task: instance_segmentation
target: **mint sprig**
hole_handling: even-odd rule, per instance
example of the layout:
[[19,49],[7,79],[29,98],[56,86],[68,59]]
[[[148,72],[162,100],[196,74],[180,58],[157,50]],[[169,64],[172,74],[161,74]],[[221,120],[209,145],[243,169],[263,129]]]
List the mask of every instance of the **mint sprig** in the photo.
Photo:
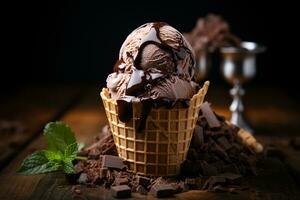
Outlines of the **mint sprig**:
[[76,159],[85,159],[87,158],[77,156],[78,150],[81,145],[77,144],[74,133],[69,126],[61,122],[50,122],[45,126],[43,134],[47,137],[48,148],[47,150],[37,151],[25,158],[21,166],[17,172],[24,175],[36,174],[47,173],[57,171],[63,171],[68,174],[75,173],[73,162]]

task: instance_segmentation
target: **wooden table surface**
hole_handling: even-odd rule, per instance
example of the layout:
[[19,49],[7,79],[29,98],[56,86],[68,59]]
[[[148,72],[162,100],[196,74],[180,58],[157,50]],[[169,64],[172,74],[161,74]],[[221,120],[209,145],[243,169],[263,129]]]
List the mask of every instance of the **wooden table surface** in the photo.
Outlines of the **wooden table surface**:
[[[44,175],[26,176],[17,175],[16,171],[25,157],[34,151],[45,147],[45,141],[41,134],[42,129],[47,122],[60,120],[69,124],[75,130],[77,141],[89,144],[98,133],[103,125],[107,123],[102,103],[99,94],[101,87],[94,84],[68,85],[54,84],[42,85],[36,84],[20,88],[16,91],[0,99],[0,121],[7,121],[16,120],[25,126],[22,132],[0,133],[0,200],[28,199],[111,199],[110,192],[102,187],[92,188],[81,186],[83,196],[74,196],[71,191],[71,185],[66,182],[63,174],[57,173]],[[248,89],[245,99],[247,110],[247,117],[255,129],[258,140],[264,144],[274,144],[284,152],[284,160],[276,158],[269,158],[262,165],[262,170],[258,171],[258,176],[245,179],[250,188],[237,194],[225,193],[216,193],[204,191],[189,191],[175,195],[176,199],[298,199],[300,195],[299,179],[300,169],[300,153],[289,146],[290,139],[296,136],[300,136],[300,106],[292,99],[283,93],[271,88]],[[217,113],[224,115],[228,118],[230,114],[228,109],[231,99],[226,88],[216,88],[212,83],[206,99],[210,102]],[[139,199],[154,199],[151,195],[145,196],[134,194],[133,197]]]

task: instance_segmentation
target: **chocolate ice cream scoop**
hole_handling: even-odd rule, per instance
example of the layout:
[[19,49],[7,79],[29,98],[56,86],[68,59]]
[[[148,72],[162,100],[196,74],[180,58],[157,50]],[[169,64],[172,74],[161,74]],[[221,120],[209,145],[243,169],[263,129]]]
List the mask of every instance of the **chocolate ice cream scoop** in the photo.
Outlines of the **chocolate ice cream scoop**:
[[148,23],[141,26],[135,30],[127,37],[122,46],[120,50],[119,59],[123,61],[121,65],[125,63],[127,71],[133,67],[140,69],[146,69],[150,67],[159,69],[166,73],[175,72],[181,74],[185,74],[191,77],[193,72],[194,59],[193,50],[189,44],[180,32],[165,23],[161,22],[155,23]]
[[[154,99],[167,98],[172,100],[183,99],[190,99],[196,91],[196,84],[191,82],[194,76],[194,68],[195,60],[192,48],[180,32],[163,22],[156,23],[147,23],[134,30],[125,40],[120,50],[119,59],[116,64],[114,70],[115,72],[108,77],[107,82],[107,86],[110,90],[112,98],[117,100],[129,96],[136,97],[140,99]],[[170,88],[170,90],[165,89]]]
[[114,73],[110,74],[107,79],[107,87],[112,99],[117,101],[118,107],[119,119],[124,122],[129,121],[132,117],[132,102],[141,102],[143,109],[138,129],[143,129],[148,114],[153,106],[155,108],[163,106],[170,108],[177,104],[182,104],[182,106],[187,106],[187,103],[199,89],[198,84],[194,82],[194,72],[195,60],[192,48],[182,34],[174,28],[163,22],[157,22],[155,23],[148,23],[141,26],[134,30],[125,40],[120,50],[119,58],[114,67]]

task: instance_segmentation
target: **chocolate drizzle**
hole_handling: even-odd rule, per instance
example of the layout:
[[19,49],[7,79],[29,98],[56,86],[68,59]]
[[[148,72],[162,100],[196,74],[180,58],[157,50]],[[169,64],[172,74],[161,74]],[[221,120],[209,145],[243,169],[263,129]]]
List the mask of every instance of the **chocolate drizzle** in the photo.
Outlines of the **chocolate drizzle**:
[[[183,99],[171,100],[167,98],[163,98],[159,99],[147,99],[141,100],[142,108],[142,110],[140,118],[137,122],[136,120],[136,125],[134,128],[139,132],[143,131],[145,127],[147,118],[149,114],[153,108],[159,108],[163,107],[169,109],[170,109],[178,105],[182,106],[184,108],[188,108],[189,106],[189,100],[187,99]],[[117,100],[119,119],[123,122],[125,123],[131,120],[133,116],[132,107],[132,102],[127,98],[125,99]]]
[[118,113],[119,119],[123,122],[127,122],[131,119],[133,115],[132,106],[132,102],[127,100],[127,101],[123,99],[119,100],[117,100],[118,109]]
[[[184,69],[180,62],[184,60],[188,53],[192,58],[192,52],[188,48],[184,46],[184,39],[181,40],[178,48],[174,48],[161,39],[160,34],[160,28],[168,24],[161,22],[156,23],[152,23],[150,30],[146,36],[141,39],[137,52],[133,55],[127,52],[128,57],[132,58],[133,62],[132,73],[125,92],[126,98],[123,98],[117,101],[118,105],[119,119],[124,122],[128,122],[132,117],[132,102],[131,102],[134,97],[139,97],[143,106],[141,115],[140,120],[136,128],[138,132],[142,131],[145,127],[146,120],[148,115],[153,107],[155,108],[160,107],[172,108],[178,103],[182,104],[184,107],[188,107],[188,100],[180,99],[175,100],[165,99],[153,99],[145,97],[144,95],[150,92],[152,88],[162,80],[168,78],[172,73],[178,76],[182,75],[183,70],[187,70],[190,74],[194,65],[194,59],[190,59],[193,63],[186,66],[190,69]],[[159,69],[155,68],[155,66],[145,69],[141,66],[142,53],[145,47],[150,44],[153,44],[171,55],[171,59],[173,63],[174,68],[171,72],[167,69]],[[114,71],[119,73],[123,73],[125,68],[125,62],[121,59],[115,64]]]

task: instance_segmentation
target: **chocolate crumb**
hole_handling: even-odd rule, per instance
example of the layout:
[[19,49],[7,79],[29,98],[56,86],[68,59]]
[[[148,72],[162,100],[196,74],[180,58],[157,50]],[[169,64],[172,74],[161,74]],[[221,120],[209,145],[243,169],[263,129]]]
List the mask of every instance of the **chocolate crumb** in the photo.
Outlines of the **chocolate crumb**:
[[111,187],[111,192],[113,197],[120,198],[127,198],[131,197],[131,190],[129,186],[125,185],[118,185],[120,186],[115,186]]
[[165,184],[158,183],[154,184],[151,188],[150,193],[154,195],[155,197],[160,198],[170,197],[174,195],[175,191],[173,187],[171,187],[173,186],[169,184]]
[[137,189],[136,190],[137,192],[143,195],[147,195],[148,191],[141,185],[138,185]]
[[81,188],[80,190],[80,185],[75,185],[73,186],[72,186],[71,190],[74,195],[81,195],[82,193]]

